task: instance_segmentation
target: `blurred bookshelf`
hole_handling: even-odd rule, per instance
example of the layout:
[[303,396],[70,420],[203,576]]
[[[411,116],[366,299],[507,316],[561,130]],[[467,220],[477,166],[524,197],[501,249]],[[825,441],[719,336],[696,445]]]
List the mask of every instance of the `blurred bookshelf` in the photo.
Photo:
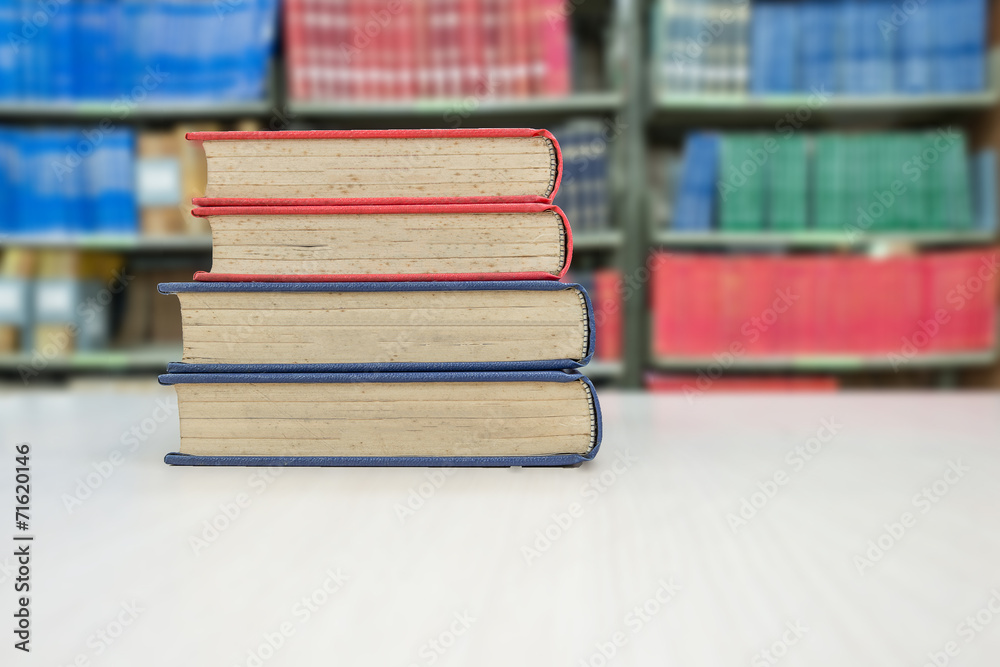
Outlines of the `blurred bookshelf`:
[[429,116],[449,115],[461,120],[478,118],[482,116],[502,116],[514,119],[530,116],[544,115],[549,116],[557,115],[568,116],[609,113],[620,110],[626,97],[620,92],[593,92],[589,93],[577,93],[560,97],[546,97],[519,99],[480,99],[470,98],[436,99],[373,103],[289,102],[288,109],[293,116],[302,119],[333,119],[354,120],[370,118],[395,119],[409,117],[425,118]]
[[[6,236],[0,220],[0,250],[114,255],[123,271],[141,276],[108,307],[107,350],[83,350],[53,357],[40,373],[158,372],[179,356],[179,331],[156,332],[175,315],[175,300],[155,294],[156,281],[179,280],[210,267],[211,236],[183,206],[197,191],[199,172],[182,139],[184,131],[202,129],[296,129],[542,126],[554,131],[563,148],[566,168],[557,201],[573,224],[574,258],[571,278],[589,287],[600,317],[597,358],[584,372],[601,382],[638,389],[648,371],[693,371],[713,364],[711,355],[665,355],[655,352],[650,262],[657,252],[738,259],[745,254],[824,258],[846,256],[879,258],[986,249],[998,242],[996,229],[981,221],[945,229],[873,229],[857,234],[825,229],[689,230],[677,224],[677,182],[660,173],[669,162],[680,171],[687,139],[696,131],[776,132],[776,124],[790,115],[807,115],[794,134],[808,139],[826,130],[843,134],[917,132],[951,124],[963,130],[970,151],[1000,150],[1000,48],[981,43],[969,26],[974,3],[963,0],[932,11],[960,11],[921,25],[941,24],[966,41],[946,57],[964,57],[960,77],[944,86],[934,79],[957,63],[928,64],[927,82],[870,82],[863,76],[841,77],[830,97],[818,104],[802,76],[821,76],[830,54],[813,50],[802,56],[799,71],[782,70],[791,48],[812,48],[810,39],[784,39],[788,16],[768,26],[764,15],[793,11],[804,35],[835,22],[816,23],[817,1],[734,3],[730,0],[544,0],[529,6],[557,12],[554,23],[518,13],[526,4],[482,3],[501,24],[526,20],[533,30],[566,29],[539,43],[566,44],[571,57],[563,61],[516,47],[504,57],[544,59],[546,67],[501,67],[463,42],[457,53],[438,53],[432,60],[452,74],[470,64],[483,75],[499,72],[500,89],[478,95],[475,80],[434,77],[414,84],[404,77],[373,83],[365,79],[365,68],[406,68],[406,36],[393,32],[406,21],[394,22],[351,62],[323,70],[321,50],[344,41],[337,35],[301,32],[296,26],[348,26],[361,16],[291,16],[271,0],[252,0],[238,9],[273,16],[264,41],[253,46],[253,77],[225,95],[214,95],[194,63],[174,80],[190,76],[199,91],[188,99],[176,89],[151,91],[151,98],[122,104],[115,95],[83,97],[76,92],[46,103],[36,95],[11,96],[0,82],[0,124],[14,131],[45,126],[86,129],[107,121],[131,136],[136,180],[132,186],[134,218],[105,227],[94,213],[53,225],[47,233],[22,228]],[[731,370],[742,375],[779,371],[847,374],[862,370],[891,374],[884,354],[781,354],[739,358]],[[671,50],[735,3],[745,8],[688,68],[678,84],[662,66]],[[939,372],[996,365],[993,351],[950,351],[917,355],[905,367]],[[17,351],[0,355],[0,371],[11,377],[32,354],[21,341]],[[997,23],[1000,2],[990,0],[980,29]],[[877,23],[856,13],[850,32],[864,32]],[[149,322],[125,321],[125,312],[142,312]],[[763,43],[771,49],[763,60],[754,46]],[[46,275],[21,276],[33,286]],[[848,56],[844,71],[860,72]],[[689,14],[671,24],[673,11]]]
[[[725,364],[726,369],[744,372],[797,371],[844,373],[879,370],[892,371],[898,369],[941,369],[984,366],[995,363],[999,357],[996,350],[927,354],[919,354],[901,361],[893,361],[886,355],[835,355],[827,356],[817,355],[758,357],[741,357]],[[671,371],[693,371],[722,366],[717,358],[694,358],[684,357],[672,358],[654,357],[651,364],[656,370]]]
[[806,231],[793,233],[785,233],[769,231],[755,232],[704,232],[664,231],[653,233],[653,244],[666,248],[726,248],[730,247],[761,248],[786,247],[793,248],[857,248],[887,246],[965,246],[990,245],[997,241],[996,233],[990,231],[946,232],[901,232],[850,236],[843,232]]

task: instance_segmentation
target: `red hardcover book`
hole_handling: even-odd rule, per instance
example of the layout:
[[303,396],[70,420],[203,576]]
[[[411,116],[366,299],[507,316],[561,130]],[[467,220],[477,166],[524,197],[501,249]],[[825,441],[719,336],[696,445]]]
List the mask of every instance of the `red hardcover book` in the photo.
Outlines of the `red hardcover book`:
[[536,65],[535,80],[534,84],[536,92],[543,95],[558,96],[568,95],[571,91],[571,77],[568,11],[565,0],[542,0],[535,5],[542,10],[536,20],[539,31],[537,42],[541,45],[540,66]]
[[482,29],[481,8],[482,3],[477,0],[460,0],[460,43],[462,82],[462,96],[471,96],[478,101],[489,95],[489,86],[483,70],[484,54],[486,47],[484,36]]
[[690,278],[689,271],[692,261],[691,255],[672,255],[657,252],[654,256],[650,293],[652,318],[652,329],[651,336],[654,357],[668,357],[679,356],[687,353],[687,341],[690,330],[690,314],[686,309],[687,301],[683,297],[690,288]]
[[290,98],[294,100],[306,100],[314,98],[313,79],[309,74],[311,63],[309,57],[310,47],[316,37],[311,33],[316,23],[308,21],[306,14],[306,6],[312,4],[304,0],[287,0],[283,6],[284,16],[284,35],[287,49],[286,62],[286,73]]
[[[379,140],[412,139],[446,139],[543,138],[548,151],[547,184],[544,190],[534,194],[494,196],[443,196],[431,194],[417,196],[327,197],[239,197],[222,196],[197,198],[192,201],[197,206],[247,206],[270,205],[277,206],[394,205],[468,203],[550,203],[558,190],[562,175],[562,156],[557,140],[548,130],[525,128],[478,128],[473,129],[351,130],[217,132],[192,132],[186,134],[187,140],[205,142],[272,142],[286,140],[345,140],[356,139]],[[258,160],[286,157],[288,153],[278,148],[268,148],[274,155],[254,156]],[[412,191],[426,191],[418,185],[405,180],[399,182],[400,188],[407,187]],[[209,162],[209,187],[212,187],[214,172]],[[236,158],[235,166],[241,165],[241,158]],[[349,159],[345,164],[345,169],[350,167]],[[232,168],[227,176],[237,172]]]
[[417,96],[417,64],[414,16],[415,12],[413,3],[405,2],[400,4],[399,11],[391,21],[394,28],[394,38],[397,49],[395,79],[395,89],[400,99],[411,100]]
[[[325,237],[335,238],[339,234],[345,240],[350,233],[355,244],[362,246],[379,243],[380,235],[388,239],[394,226],[393,216],[405,216],[399,224],[405,232],[397,241],[402,247],[429,238],[432,233],[447,240],[450,235],[448,229],[427,230],[413,220],[413,215],[442,220],[458,215],[463,223],[480,215],[496,224],[496,217],[483,214],[538,214],[549,212],[558,216],[554,223],[561,224],[563,248],[561,267],[558,271],[505,271],[495,268],[478,271],[422,273],[306,273],[289,271],[284,273],[257,272],[253,273],[197,272],[194,277],[195,281],[218,282],[352,282],[427,281],[538,280],[557,280],[565,275],[572,260],[572,231],[564,213],[556,206],[533,204],[495,204],[491,205],[449,205],[294,207],[206,207],[194,209],[193,215],[210,219],[221,216],[227,217],[225,226],[213,223],[213,251],[217,260],[260,262],[269,241],[268,234],[282,234],[289,238],[301,237],[309,243],[293,255],[302,261],[332,264],[340,260],[326,252],[327,245],[322,242]],[[371,219],[362,228],[338,231],[336,216],[364,216]],[[499,246],[500,242],[490,238],[490,227],[479,227],[485,245]],[[315,220],[333,216],[330,225],[318,225]],[[495,262],[520,260],[501,256]],[[389,247],[385,254],[387,258],[396,258]],[[257,249],[244,248],[255,243],[262,247]],[[408,263],[404,257],[397,259],[400,264]],[[294,242],[285,244],[294,249]]]
[[620,286],[621,274],[618,270],[609,269],[595,271],[593,279],[594,289],[593,297],[596,325],[596,358],[605,361],[618,361],[622,359],[623,337],[623,306]]
[[513,89],[513,95],[517,97],[527,97],[531,95],[530,59],[530,47],[529,43],[531,39],[529,27],[530,0],[511,0],[508,6],[511,13],[510,21],[512,29],[512,43],[513,47],[512,60],[514,82]]

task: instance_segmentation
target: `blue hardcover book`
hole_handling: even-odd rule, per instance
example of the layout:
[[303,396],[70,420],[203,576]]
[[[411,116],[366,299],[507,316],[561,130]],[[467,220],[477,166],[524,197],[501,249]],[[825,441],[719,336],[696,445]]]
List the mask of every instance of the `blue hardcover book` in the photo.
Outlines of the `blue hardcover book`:
[[138,232],[138,218],[135,200],[134,173],[134,133],[128,128],[115,128],[104,133],[102,140],[84,163],[86,189],[88,200],[88,228],[96,233],[111,234],[130,234]]
[[719,135],[712,133],[697,132],[688,136],[685,146],[680,175],[672,218],[672,230],[683,232],[697,231],[704,232],[711,230],[713,223],[717,181],[724,180],[726,175],[718,173],[720,142]]
[[998,206],[996,185],[998,181],[997,154],[995,150],[989,149],[978,151],[972,158],[971,172],[973,176],[973,195],[974,199],[976,228],[981,231],[995,233],[998,228]]
[[860,24],[863,28],[862,41],[863,80],[862,91],[868,94],[885,94],[893,90],[893,34],[884,32],[882,27],[887,18],[887,13],[892,8],[883,0],[863,0],[860,9]]
[[927,94],[931,89],[931,57],[932,45],[931,34],[932,26],[930,9],[926,6],[922,6],[911,14],[904,13],[902,9],[897,6],[892,9],[889,20],[896,29],[890,33],[893,39],[896,65],[896,88],[901,92],[912,94]]
[[840,38],[838,54],[840,92],[851,94],[860,94],[865,92],[866,51],[865,42],[866,27],[864,23],[865,18],[861,0],[844,0],[840,7],[837,28]]
[[14,131],[9,128],[0,126],[0,240],[15,230],[16,217],[16,190],[12,185],[14,165],[13,159],[16,148],[13,135]]
[[799,18],[800,8],[798,3],[778,0],[763,0],[754,4],[752,12],[751,71],[751,91],[756,94],[791,94],[799,89],[797,69],[799,58],[799,41],[800,35]]
[[958,69],[961,63],[960,51],[961,35],[959,26],[962,13],[959,8],[964,0],[927,0],[922,10],[928,13],[931,24],[931,89],[936,92],[958,92],[962,90],[960,82],[962,76]]
[[[19,4],[19,0],[0,0],[0,35],[5,36],[0,41],[0,102],[9,102],[17,99],[21,96],[20,85],[20,48],[18,38],[21,30]],[[14,35],[16,39],[11,39],[9,35]]]
[[601,412],[593,384],[579,372],[538,371],[526,372],[231,374],[161,374],[160,383],[176,387],[181,439],[179,452],[166,455],[165,462],[172,465],[229,466],[404,466],[453,467],[577,466],[596,457],[602,437]]
[[806,0],[801,4],[800,13],[801,37],[800,41],[801,65],[800,88],[803,92],[823,91],[828,94],[837,91],[836,58],[838,40],[837,25],[837,3],[833,0]]
[[439,282],[242,282],[201,282],[160,284],[160,293],[178,295],[184,319],[184,362],[169,365],[168,372],[339,372],[540,370],[574,368],[587,364],[594,351],[593,309],[586,291],[580,285],[548,281]]

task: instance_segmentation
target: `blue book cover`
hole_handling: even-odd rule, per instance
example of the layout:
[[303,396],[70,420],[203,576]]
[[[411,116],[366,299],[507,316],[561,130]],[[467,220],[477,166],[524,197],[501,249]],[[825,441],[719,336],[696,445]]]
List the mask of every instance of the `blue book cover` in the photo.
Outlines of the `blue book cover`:
[[676,231],[709,231],[713,225],[715,201],[717,196],[716,187],[717,180],[726,177],[718,174],[720,140],[717,134],[698,132],[689,135],[686,141],[672,218],[672,229]]
[[931,91],[932,25],[930,8],[925,4],[911,14],[903,13],[902,9],[895,7],[890,11],[889,20],[896,29],[889,33],[893,40],[896,68],[896,88],[901,92],[911,94],[925,94]]
[[861,0],[844,0],[838,18],[837,30],[841,37],[838,51],[840,92],[851,94],[860,94],[865,92],[866,53],[865,44],[866,27],[864,23],[865,19]]
[[889,93],[894,89],[893,74],[893,33],[885,33],[882,28],[882,22],[888,18],[887,12],[892,9],[882,0],[863,0],[860,7],[860,24],[863,28],[862,43],[863,79],[862,92],[875,95]]
[[994,149],[978,151],[972,158],[971,173],[973,177],[973,185],[976,228],[980,231],[996,233],[998,226],[998,215],[997,184],[998,180],[997,153]]
[[837,90],[836,62],[838,38],[837,25],[838,4],[833,0],[805,0],[802,4],[800,11],[801,39],[801,66],[800,87],[803,93],[815,90],[831,93]]
[[[0,41],[0,102],[8,102],[21,96],[20,84],[21,80],[20,71],[20,34],[21,30],[20,19],[20,7],[19,0],[0,0],[0,33],[3,37]],[[14,35],[16,39],[11,39],[9,35]]]
[[[430,282],[352,282],[330,283],[289,282],[273,283],[198,282],[161,284],[158,288],[161,294],[233,292],[300,294],[304,293],[409,292],[429,292],[546,291],[574,290],[580,298],[583,338],[580,342],[584,353],[578,358],[531,359],[522,360],[496,359],[481,361],[439,362],[374,362],[362,361],[354,363],[215,363],[205,364],[177,363],[167,366],[170,373],[226,372],[231,373],[258,372],[374,372],[419,371],[509,371],[544,370],[578,368],[587,364],[593,356],[595,341],[595,328],[593,307],[588,294],[580,285],[553,281],[526,281],[483,281],[472,282],[452,281]],[[253,326],[244,326],[242,334],[246,339],[252,331]],[[433,312],[421,311],[425,317],[433,317]],[[230,328],[240,328],[232,324]]]
[[[218,389],[225,402],[205,406],[206,392],[188,393],[180,402],[181,448],[200,453],[169,453],[164,461],[171,465],[216,466],[364,466],[448,467],[577,466],[596,457],[602,438],[601,410],[593,384],[578,372],[540,371],[533,372],[421,373],[161,374],[160,384],[178,386],[178,394],[189,385],[253,385],[256,424],[249,425],[240,387]],[[308,384],[358,384],[373,384],[364,393],[363,402],[342,400],[343,392],[314,388],[309,406],[309,424],[303,425],[299,415],[307,389],[296,393],[297,406],[279,402],[288,392],[271,385]],[[529,407],[546,399],[559,401],[562,416],[550,417]],[[429,438],[448,455],[412,455],[427,450],[416,443]],[[500,398],[486,383],[505,383],[505,396],[516,396],[523,385],[525,399]],[[575,383],[583,390],[572,395],[556,387],[547,392],[547,383]],[[438,424],[449,417],[469,424],[461,430],[443,430]],[[486,396],[490,419],[478,420],[482,405],[462,406],[462,401],[477,402]],[[383,402],[380,410],[371,412],[367,404],[389,391],[395,400]],[[450,399],[456,383],[470,384]],[[277,455],[271,452],[299,450],[308,454]],[[358,441],[342,438],[349,427]],[[344,455],[339,452],[365,450],[365,455]],[[298,434],[305,429],[310,437],[303,442]],[[375,414],[377,418],[359,419],[358,415]],[[474,418],[465,418],[468,410],[477,411]],[[589,424],[576,432],[576,422]],[[400,420],[406,420],[407,429],[399,429]],[[391,388],[375,387],[384,384],[397,385]],[[531,454],[517,453],[530,447]],[[316,455],[330,451],[339,455]],[[440,390],[431,386],[442,382]]]

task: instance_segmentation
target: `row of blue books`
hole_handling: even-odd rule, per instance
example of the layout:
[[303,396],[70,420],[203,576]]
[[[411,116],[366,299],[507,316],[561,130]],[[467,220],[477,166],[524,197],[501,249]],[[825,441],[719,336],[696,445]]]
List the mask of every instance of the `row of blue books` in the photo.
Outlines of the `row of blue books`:
[[604,230],[610,228],[610,217],[608,151],[608,129],[604,121],[593,119],[579,119],[552,130],[559,142],[563,158],[563,176],[554,203],[561,208],[571,222],[574,232],[587,232]]
[[44,4],[35,0],[0,0],[0,101],[50,100],[119,102],[126,108],[150,100],[218,101],[262,99],[267,91],[267,69],[275,40],[277,0],[221,0],[217,2],[182,0],[53,0]]
[[95,128],[24,129],[0,128],[0,235],[73,234],[113,234],[136,233],[138,228],[134,184],[135,140],[133,131],[126,128]]
[[889,0],[756,0],[752,4],[750,51],[750,90],[756,94],[786,94],[820,89],[830,92],[865,95],[893,92],[911,94],[981,91],[986,85],[986,0],[924,0],[908,2]]

